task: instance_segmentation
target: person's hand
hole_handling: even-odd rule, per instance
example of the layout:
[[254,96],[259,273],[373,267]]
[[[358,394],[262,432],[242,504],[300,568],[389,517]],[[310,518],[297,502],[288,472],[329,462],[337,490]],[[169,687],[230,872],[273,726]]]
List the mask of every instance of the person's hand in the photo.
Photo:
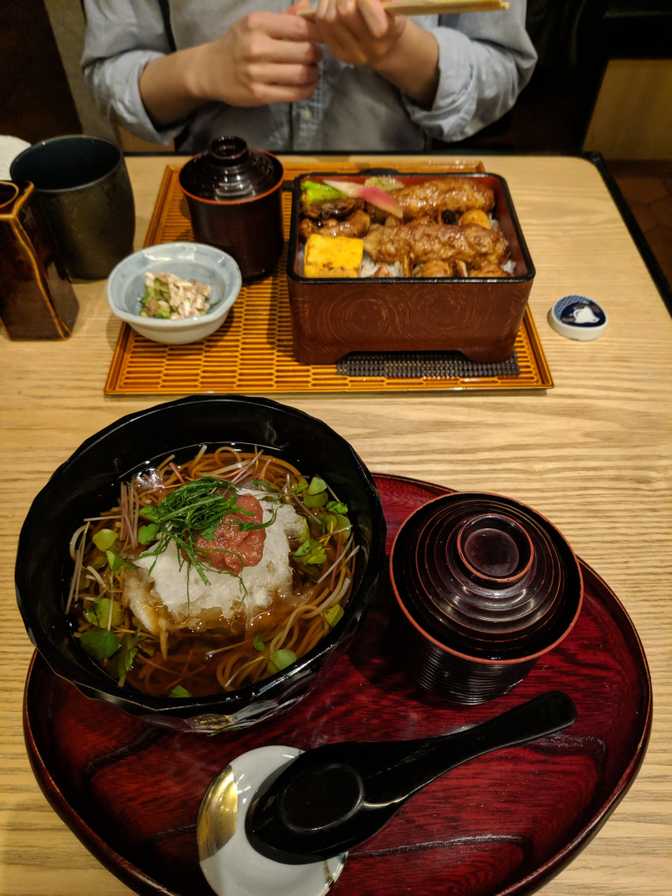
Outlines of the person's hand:
[[397,46],[406,28],[408,20],[404,17],[386,13],[379,0],[319,0],[314,21],[321,40],[339,60],[352,65],[365,65],[376,69]]
[[319,76],[318,68],[321,52],[318,46],[320,35],[315,24],[293,14],[291,6],[287,13],[253,12],[238,20],[222,37],[202,46],[194,78],[200,98],[207,101],[220,101],[235,106],[252,107],[281,102],[293,102],[308,99],[313,93]]

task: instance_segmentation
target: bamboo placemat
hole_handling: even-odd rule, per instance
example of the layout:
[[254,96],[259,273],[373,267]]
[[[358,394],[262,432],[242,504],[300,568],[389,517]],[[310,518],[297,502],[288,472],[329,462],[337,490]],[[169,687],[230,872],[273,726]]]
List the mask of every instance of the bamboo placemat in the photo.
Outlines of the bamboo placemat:
[[[119,334],[105,385],[105,395],[179,395],[212,392],[259,394],[282,393],[330,393],[469,390],[525,390],[551,388],[553,382],[534,322],[527,308],[514,348],[518,375],[453,376],[444,378],[426,377],[349,376],[339,373],[336,365],[303,365],[294,358],[292,350],[292,323],[287,290],[286,258],[283,254],[275,275],[257,283],[244,287],[223,326],[214,334],[201,342],[180,346],[169,346],[149,341],[123,323]],[[168,165],[165,171],[145,239],[145,246],[166,242],[193,239],[187,210],[177,179],[180,166]],[[451,163],[446,159],[440,168],[435,157],[432,161],[418,158],[410,166],[391,164],[399,170],[426,171],[483,170],[480,162]],[[316,168],[296,160],[284,165],[289,178]],[[284,235],[288,236],[291,198],[287,192],[283,193]],[[357,170],[356,166],[338,166],[341,171]],[[325,169],[334,167],[325,159]]]

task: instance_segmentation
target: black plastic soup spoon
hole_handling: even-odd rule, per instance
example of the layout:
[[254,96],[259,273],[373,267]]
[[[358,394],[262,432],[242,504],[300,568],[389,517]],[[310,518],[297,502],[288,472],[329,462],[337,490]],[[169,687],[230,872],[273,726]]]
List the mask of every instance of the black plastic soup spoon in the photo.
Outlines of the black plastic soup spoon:
[[409,741],[339,742],[306,751],[265,780],[253,799],[246,817],[246,834],[252,846],[265,857],[287,864],[306,864],[335,856],[364,841],[378,831],[407,800],[425,786],[452,768],[490,751],[525,743],[563,729],[575,721],[576,711],[572,700],[563,692],[548,692],[480,724],[441,736]]

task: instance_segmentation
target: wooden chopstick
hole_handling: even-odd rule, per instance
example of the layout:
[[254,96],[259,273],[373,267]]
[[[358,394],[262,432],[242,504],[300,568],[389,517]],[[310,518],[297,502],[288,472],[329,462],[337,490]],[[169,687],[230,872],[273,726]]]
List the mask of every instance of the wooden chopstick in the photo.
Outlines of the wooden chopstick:
[[[384,8],[390,12],[406,15],[416,15],[450,13],[500,11],[508,9],[510,4],[504,0],[382,0]],[[298,15],[310,19],[315,18],[316,7],[298,10]]]

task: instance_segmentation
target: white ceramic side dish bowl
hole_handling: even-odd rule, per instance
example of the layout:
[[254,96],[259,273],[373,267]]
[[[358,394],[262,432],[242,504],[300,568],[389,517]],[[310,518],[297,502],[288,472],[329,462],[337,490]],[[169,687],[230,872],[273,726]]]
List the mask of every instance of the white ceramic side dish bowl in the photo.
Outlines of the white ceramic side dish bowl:
[[[168,344],[184,344],[201,340],[215,332],[224,322],[241,289],[241,275],[236,261],[228,254],[214,247],[194,242],[172,242],[144,248],[123,259],[112,271],[107,282],[108,302],[113,313],[140,334],[153,341]],[[139,315],[140,299],[144,291],[144,276],[147,271],[156,273],[169,272],[185,279],[197,280],[211,286],[210,309],[205,315],[181,320],[158,319]]]

